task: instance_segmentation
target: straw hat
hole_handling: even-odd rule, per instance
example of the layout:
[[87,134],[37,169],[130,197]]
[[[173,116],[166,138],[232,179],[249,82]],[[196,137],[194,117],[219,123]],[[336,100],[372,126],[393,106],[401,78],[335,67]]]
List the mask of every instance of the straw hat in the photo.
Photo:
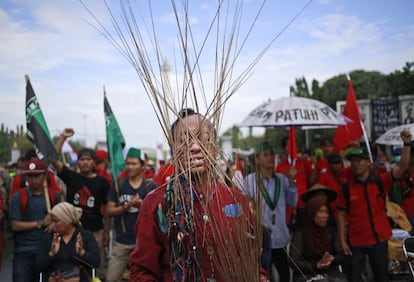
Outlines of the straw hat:
[[327,201],[330,202],[334,201],[337,197],[337,194],[335,190],[331,188],[323,186],[320,184],[316,184],[313,186],[304,193],[301,197],[302,201],[306,202],[307,201],[311,198],[320,193],[324,193],[327,197]]

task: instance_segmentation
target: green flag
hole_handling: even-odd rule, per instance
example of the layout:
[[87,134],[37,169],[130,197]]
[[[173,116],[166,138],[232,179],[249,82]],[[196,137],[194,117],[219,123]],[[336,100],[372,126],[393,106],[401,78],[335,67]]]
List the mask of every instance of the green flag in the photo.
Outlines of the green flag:
[[119,174],[125,167],[125,160],[123,154],[123,149],[125,146],[125,141],[117,121],[113,113],[106,96],[106,94],[104,91],[104,110],[106,126],[106,133],[107,145],[111,166],[113,181],[117,181],[116,180]]
[[49,164],[54,162],[58,158],[58,154],[53,143],[45,120],[41,110],[40,105],[35,94],[29,79],[28,75],[25,75],[26,83],[26,113],[27,135],[28,138],[34,145],[38,158],[44,161]]

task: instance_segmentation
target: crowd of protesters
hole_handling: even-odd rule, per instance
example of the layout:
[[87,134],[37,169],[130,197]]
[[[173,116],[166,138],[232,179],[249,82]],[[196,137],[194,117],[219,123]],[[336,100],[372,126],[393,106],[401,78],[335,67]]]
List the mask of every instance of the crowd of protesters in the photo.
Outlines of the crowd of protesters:
[[[280,154],[276,154],[278,146],[265,141],[258,144],[253,155],[242,161],[243,165],[238,167],[230,162],[224,163],[226,175],[222,182],[244,194],[252,203],[259,202],[262,209],[263,241],[261,259],[262,271],[274,282],[275,270],[280,281],[306,281],[310,279],[328,281],[389,281],[389,263],[388,242],[393,235],[385,203],[390,200],[401,206],[408,219],[407,236],[414,235],[411,226],[414,222],[414,160],[411,134],[405,130],[400,133],[403,144],[388,158],[378,145],[368,150],[364,144],[353,144],[340,152],[334,152],[333,140],[327,137],[320,142],[321,154],[316,157],[307,150],[294,161],[289,161],[287,153],[287,137],[280,144]],[[136,238],[160,235],[159,240],[164,240],[163,235],[151,227],[151,216],[159,217],[157,202],[145,204],[146,195],[159,187],[167,187],[177,170],[169,160],[157,171],[148,165],[148,157],[140,149],[130,148],[127,153],[125,169],[117,179],[112,179],[107,151],[84,148],[77,153],[77,166],[73,168],[58,160],[50,166],[38,159],[34,150],[30,150],[20,159],[16,168],[0,168],[0,252],[3,248],[6,228],[10,226],[14,236],[12,281],[19,281],[55,281],[72,278],[87,281],[94,275],[105,281],[121,281],[129,277],[129,267],[133,271],[131,281],[147,277],[160,281],[178,279],[174,274],[162,274],[170,263],[162,252],[170,251],[165,246],[143,246],[136,243]],[[56,145],[58,153],[64,141],[75,133],[72,129],[64,129]],[[153,214],[139,217],[141,208],[150,208]],[[158,247],[160,251],[153,261],[156,266],[147,264]],[[139,227],[137,222],[147,222]],[[233,175],[239,173],[237,181]]]

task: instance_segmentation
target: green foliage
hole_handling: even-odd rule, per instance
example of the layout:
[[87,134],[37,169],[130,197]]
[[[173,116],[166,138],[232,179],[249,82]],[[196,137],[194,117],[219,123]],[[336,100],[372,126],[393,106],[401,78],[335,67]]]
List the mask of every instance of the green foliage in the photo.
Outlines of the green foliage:
[[10,130],[1,123],[0,130],[0,163],[8,163],[11,159],[11,152],[13,147],[19,150],[20,154],[24,154],[28,149],[32,148],[31,142],[27,139],[26,134],[22,125],[16,127],[16,130]]
[[[357,100],[368,99],[375,99],[381,97],[391,96],[410,95],[414,94],[414,62],[407,62],[401,70],[397,70],[387,75],[381,73],[377,71],[354,70],[349,74],[351,78]],[[320,100],[336,110],[336,102],[346,100],[348,89],[348,84],[346,74],[339,74],[327,80],[322,84],[316,80],[312,80],[310,90],[305,77],[295,79],[294,85],[290,86],[290,94],[294,96],[303,97],[309,97],[313,99]],[[233,137],[233,147],[247,150],[253,147],[257,143],[257,139],[267,139],[274,147],[279,153],[281,139],[288,135],[288,131],[284,129],[267,129],[263,137],[259,138],[252,137],[251,134],[244,138],[238,132],[238,128],[234,126],[232,129],[226,132]],[[310,148],[318,148],[320,138],[329,136],[333,136],[335,129],[314,129],[307,132],[300,130],[296,131],[298,150],[302,152],[305,148],[306,134],[309,136],[308,140]]]

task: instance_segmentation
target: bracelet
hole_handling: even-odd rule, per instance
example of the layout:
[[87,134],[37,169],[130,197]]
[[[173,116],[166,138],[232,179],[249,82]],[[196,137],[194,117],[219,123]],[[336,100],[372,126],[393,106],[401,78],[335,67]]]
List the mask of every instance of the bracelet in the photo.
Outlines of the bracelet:
[[45,225],[44,220],[39,220],[38,223],[37,228],[40,229],[44,229]]
[[404,143],[404,146],[407,147],[411,147],[412,144],[410,143]]

